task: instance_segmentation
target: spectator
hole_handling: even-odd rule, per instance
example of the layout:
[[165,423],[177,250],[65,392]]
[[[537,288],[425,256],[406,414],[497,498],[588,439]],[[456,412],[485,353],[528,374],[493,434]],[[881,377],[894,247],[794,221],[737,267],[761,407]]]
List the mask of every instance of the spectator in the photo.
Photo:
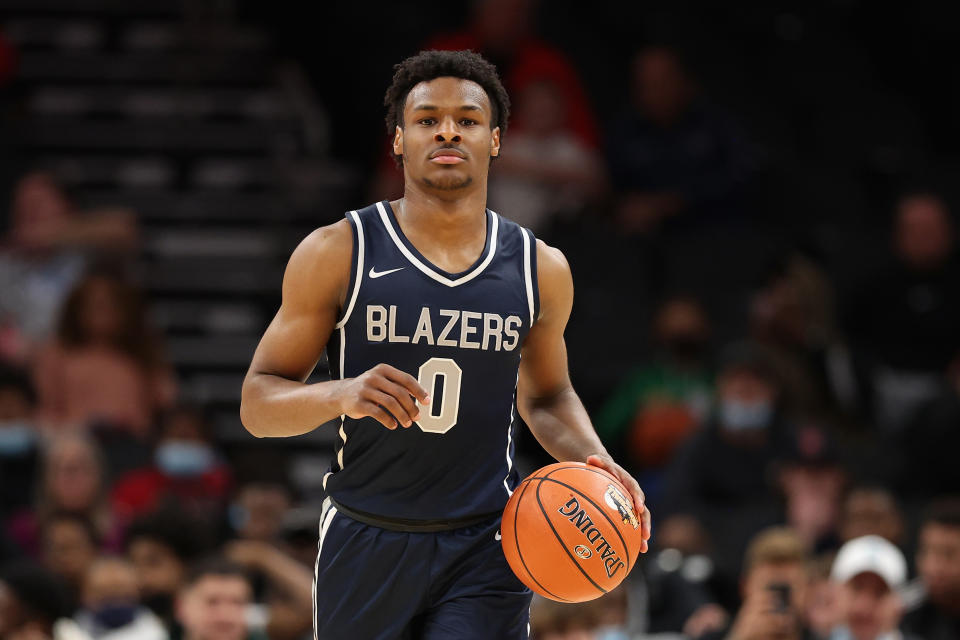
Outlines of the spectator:
[[782,453],[778,456],[780,464],[778,480],[785,499],[785,521],[805,542],[814,551],[836,548],[839,543],[837,539],[847,475],[832,437],[824,425],[812,420],[803,420],[787,435]]
[[138,290],[118,277],[104,273],[93,273],[81,280],[68,297],[61,316],[57,339],[47,344],[40,353],[34,373],[44,418],[55,428],[82,427],[95,422],[105,423],[143,438],[147,438],[155,411],[172,406],[176,391],[172,370],[165,361],[158,343],[147,327],[145,313]]
[[950,367],[946,379],[941,382],[938,394],[930,401],[922,405],[908,423],[908,427],[894,437],[890,452],[896,456],[896,487],[910,496],[925,499],[938,493],[949,494],[960,493],[960,465],[956,464],[955,452],[960,450],[960,429],[956,429],[960,421],[960,355]]
[[41,567],[25,561],[19,561],[0,568],[0,637],[4,640],[68,640],[63,635],[55,634],[55,626],[59,626],[71,613],[72,605],[64,587],[55,576]]
[[[707,416],[712,398],[712,379],[707,367],[708,346],[711,330],[709,321],[701,304],[695,298],[676,296],[668,299],[658,308],[654,322],[654,333],[659,352],[655,361],[630,372],[603,406],[595,421],[598,433],[609,450],[623,452],[632,465],[641,470],[660,469],[671,459],[675,450]],[[644,485],[646,494],[655,495],[656,481],[649,477]]]
[[909,612],[905,617],[903,625],[904,630],[926,640],[944,640],[960,638],[960,499],[953,498],[939,501],[932,506],[924,518],[919,533],[919,546],[917,556],[918,573],[927,595],[916,609]]
[[960,351],[960,297],[955,294],[960,278],[960,265],[955,257],[953,223],[946,205],[939,196],[929,193],[915,193],[901,198],[897,205],[892,260],[872,273],[850,293],[846,327],[861,357],[869,363],[875,397],[873,413],[879,426],[892,430],[901,428],[917,408],[935,397],[940,388],[939,381],[951,361]]
[[226,557],[252,574],[255,580],[266,584],[265,596],[257,601],[266,603],[266,630],[270,640],[296,640],[313,627],[313,573],[290,556],[271,544],[255,540],[237,540],[227,544],[225,551]]
[[75,600],[79,599],[84,577],[96,559],[100,545],[94,526],[89,520],[74,514],[64,513],[54,515],[43,523],[42,534],[42,559],[46,568],[58,575],[65,582]]
[[724,572],[736,573],[736,561],[741,557],[744,542],[757,531],[778,521],[778,511],[770,476],[770,462],[776,455],[785,427],[777,409],[780,387],[764,354],[752,344],[738,344],[726,349],[717,378],[715,411],[707,421],[679,451],[668,472],[663,500],[659,502],[661,516],[677,513],[686,513],[701,519],[716,544],[716,557]]
[[632,75],[632,103],[627,111],[612,124],[607,145],[608,160],[614,187],[622,196],[617,207],[617,217],[621,228],[628,232],[649,232],[665,225],[683,226],[742,215],[744,190],[753,171],[751,158],[742,134],[729,121],[698,96],[697,88],[675,52],[665,47],[650,47],[635,54]]
[[470,49],[479,53],[496,65],[510,96],[520,96],[530,84],[546,81],[555,86],[565,105],[563,128],[570,131],[588,148],[596,148],[598,140],[596,122],[576,70],[558,49],[534,35],[532,26],[537,0],[482,0],[476,3],[471,22],[464,31],[439,36],[428,42],[427,49],[455,50]]
[[63,301],[81,276],[90,255],[108,252],[128,253],[135,248],[137,241],[135,218],[127,211],[105,210],[79,213],[52,176],[42,172],[32,172],[21,177],[14,188],[10,231],[0,249],[0,357],[24,363],[31,357],[37,346],[47,339],[53,329]]
[[553,81],[545,79],[528,85],[516,98],[516,105],[510,131],[509,152],[501,155],[492,168],[488,193],[490,207],[531,230],[542,236],[556,219],[569,218],[580,212],[600,195],[605,183],[600,159],[595,150],[578,139],[573,132],[564,128],[567,108],[563,94]]
[[907,573],[906,562],[900,550],[888,541],[878,536],[863,536],[849,541],[839,550],[831,571],[831,578],[837,586],[838,606],[842,625],[832,631],[830,638],[856,640],[901,640],[903,636],[898,629],[902,610],[896,590],[905,583]]
[[33,502],[35,478],[37,474],[40,445],[39,432],[35,423],[36,397],[31,383],[25,372],[17,368],[0,364],[0,521],[4,521],[17,510]]
[[68,513],[81,516],[93,523],[98,537],[102,542],[102,548],[107,551],[118,551],[122,548],[123,532],[123,523],[114,515],[106,498],[107,479],[105,470],[95,443],[86,435],[77,433],[59,435],[48,441],[43,453],[43,467],[35,508],[21,510],[7,521],[6,528],[10,536],[29,556],[40,557],[40,525],[56,513]]
[[751,337],[765,348],[784,385],[786,403],[796,411],[836,414],[842,410],[855,410],[862,399],[853,374],[848,350],[841,341],[835,323],[833,288],[822,270],[809,259],[793,253],[782,260],[771,269],[762,287],[753,294],[749,310]]
[[[576,70],[559,49],[532,34],[532,26],[537,0],[480,0],[474,4],[475,9],[470,22],[463,31],[439,35],[429,40],[422,49],[455,50],[471,49],[482,55],[496,66],[510,96],[516,98],[524,94],[529,86],[539,84],[551,87],[556,91],[563,108],[557,115],[562,116],[562,122],[558,128],[568,134],[572,145],[580,149],[593,150],[598,147],[597,125],[588,99]],[[402,192],[402,174],[385,152],[372,190],[378,198],[399,196]],[[512,217],[510,210],[502,210],[505,216]]]
[[126,537],[126,553],[136,572],[142,603],[152,610],[172,634],[179,633],[179,626],[175,618],[174,604],[178,590],[184,585],[190,564],[209,550],[208,532],[177,509],[169,505],[165,506],[132,522]]
[[247,610],[251,602],[251,586],[242,568],[220,560],[209,560],[201,564],[193,570],[179,593],[177,601],[177,617],[184,629],[183,640],[264,640],[268,637],[256,630],[252,630],[247,620]]
[[148,609],[140,604],[136,573],[130,563],[119,557],[103,557],[92,564],[85,576],[82,595],[83,608],[73,617],[79,627],[93,640],[168,640],[168,635],[160,620]]
[[868,535],[879,536],[898,546],[902,546],[905,541],[905,528],[904,517],[895,497],[888,489],[876,486],[863,485],[851,489],[844,502],[840,528],[841,541],[845,542]]
[[530,634],[532,640],[592,640],[596,638],[595,632],[600,623],[598,606],[593,602],[577,603],[559,603],[535,595],[531,605],[530,624]]
[[803,625],[802,613],[805,609],[808,583],[807,568],[808,550],[802,539],[789,528],[771,528],[758,533],[750,543],[744,561],[741,583],[743,603],[729,629],[701,635],[700,640],[726,639],[731,640],[798,640],[809,638],[809,632]]
[[841,613],[837,600],[837,586],[830,578],[830,572],[834,561],[835,553],[826,553],[813,559],[809,566],[809,584],[807,594],[806,605],[803,615],[805,626],[810,630],[812,637],[820,639],[828,638],[833,629],[841,624]]
[[182,406],[168,412],[161,420],[159,437],[156,444],[153,465],[127,473],[118,480],[113,491],[113,504],[117,512],[125,517],[132,517],[155,509],[166,501],[175,500],[184,511],[212,528],[222,520],[231,488],[231,471],[214,449],[211,427],[205,415],[197,408]]

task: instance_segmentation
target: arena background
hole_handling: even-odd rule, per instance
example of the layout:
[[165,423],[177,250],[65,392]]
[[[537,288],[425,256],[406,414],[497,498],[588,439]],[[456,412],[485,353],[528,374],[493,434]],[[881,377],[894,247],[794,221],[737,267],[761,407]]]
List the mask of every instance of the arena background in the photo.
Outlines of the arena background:
[[[572,379],[610,451],[641,479],[654,514],[654,549],[623,592],[586,609],[534,603],[535,637],[638,637],[683,631],[695,612],[722,629],[741,607],[737,578],[749,539],[771,524],[792,527],[823,567],[851,530],[891,537],[911,563],[908,609],[928,605],[914,559],[926,508],[960,490],[955,461],[960,412],[960,293],[953,224],[959,166],[957,31],[946,4],[881,5],[854,1],[738,4],[550,1],[293,3],[208,1],[0,0],[0,174],[3,239],[0,256],[0,428],[17,426],[0,443],[3,557],[30,557],[67,581],[64,608],[84,611],[83,578],[97,555],[128,554],[135,563],[145,604],[177,586],[146,584],[130,539],[144,530],[186,565],[216,550],[251,569],[259,609],[250,629],[266,627],[271,638],[311,638],[308,582],[282,579],[287,560],[312,576],[318,512],[336,429],[328,425],[295,439],[256,439],[243,430],[238,411],[241,381],[259,337],[276,310],[285,259],[308,232],[372,201],[399,195],[383,119],[383,97],[395,63],[423,48],[471,46],[498,63],[513,100],[513,118],[491,180],[491,206],[565,252],[573,272],[577,295],[567,336]],[[773,400],[774,412],[747,441],[723,439],[723,403],[737,400],[736,385]],[[87,461],[91,491],[73,501],[58,492],[56,456]],[[520,431],[517,462],[525,472],[549,460],[528,433]],[[176,627],[168,602],[154,610]]]

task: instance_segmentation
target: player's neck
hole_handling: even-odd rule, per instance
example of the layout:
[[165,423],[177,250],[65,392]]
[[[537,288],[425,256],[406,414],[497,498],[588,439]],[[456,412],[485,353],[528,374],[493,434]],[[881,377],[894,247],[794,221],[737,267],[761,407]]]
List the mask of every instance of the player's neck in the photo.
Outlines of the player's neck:
[[395,214],[408,236],[413,235],[430,237],[442,243],[461,244],[469,241],[478,235],[485,236],[486,220],[485,212],[486,204],[486,189],[473,189],[454,198],[449,198],[426,191],[414,185],[406,184],[403,198],[393,205]]

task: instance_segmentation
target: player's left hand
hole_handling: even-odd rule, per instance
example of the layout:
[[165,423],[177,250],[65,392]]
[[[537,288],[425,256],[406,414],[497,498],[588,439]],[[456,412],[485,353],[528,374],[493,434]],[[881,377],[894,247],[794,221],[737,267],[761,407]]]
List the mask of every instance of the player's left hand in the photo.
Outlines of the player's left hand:
[[648,541],[651,535],[651,515],[645,504],[645,496],[637,481],[608,455],[604,454],[589,455],[585,463],[603,469],[618,479],[630,493],[633,503],[635,512],[639,517],[641,524],[641,534],[642,540],[641,553],[645,553],[648,549]]

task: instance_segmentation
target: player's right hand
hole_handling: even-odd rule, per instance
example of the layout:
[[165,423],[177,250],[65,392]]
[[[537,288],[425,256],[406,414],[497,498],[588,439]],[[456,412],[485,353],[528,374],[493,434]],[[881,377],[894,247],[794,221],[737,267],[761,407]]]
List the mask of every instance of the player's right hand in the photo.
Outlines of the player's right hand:
[[345,380],[340,397],[341,413],[353,418],[372,417],[389,429],[396,429],[399,423],[408,429],[419,417],[420,411],[416,403],[429,404],[431,398],[414,377],[389,365],[381,363],[357,377]]

